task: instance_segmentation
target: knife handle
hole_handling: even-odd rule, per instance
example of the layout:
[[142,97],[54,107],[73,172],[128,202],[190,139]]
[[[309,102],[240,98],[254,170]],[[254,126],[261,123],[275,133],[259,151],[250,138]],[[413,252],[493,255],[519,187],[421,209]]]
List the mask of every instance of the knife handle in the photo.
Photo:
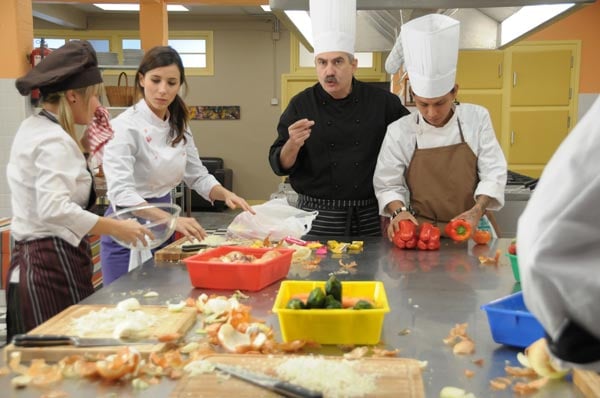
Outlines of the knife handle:
[[12,343],[16,346],[26,347],[49,346],[74,345],[74,342],[72,336],[62,335],[50,335],[22,334],[18,334],[13,337]]
[[282,381],[274,384],[271,389],[284,396],[292,398],[322,398],[323,396],[322,392],[309,389],[303,387],[298,385]]

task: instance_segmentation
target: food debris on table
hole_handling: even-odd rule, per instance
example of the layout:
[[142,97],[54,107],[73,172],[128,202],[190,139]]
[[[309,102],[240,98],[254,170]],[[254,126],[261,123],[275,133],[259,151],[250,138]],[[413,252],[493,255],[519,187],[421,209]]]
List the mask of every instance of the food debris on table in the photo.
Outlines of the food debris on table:
[[500,250],[497,250],[494,257],[480,256],[479,255],[479,260],[481,265],[498,265],[498,263],[501,252]]
[[444,343],[453,347],[453,353],[456,355],[467,355],[471,354],[475,352],[475,344],[468,334],[466,332],[468,325],[466,322],[461,324],[457,324],[450,330],[449,335],[445,338],[443,340]]

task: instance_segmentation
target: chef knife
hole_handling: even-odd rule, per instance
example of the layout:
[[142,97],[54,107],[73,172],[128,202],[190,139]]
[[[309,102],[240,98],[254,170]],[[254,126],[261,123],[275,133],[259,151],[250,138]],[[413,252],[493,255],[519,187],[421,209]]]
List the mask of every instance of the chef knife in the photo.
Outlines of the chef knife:
[[150,344],[157,344],[158,340],[154,339],[146,340],[127,340],[111,338],[85,338],[81,337],[64,335],[28,334],[18,334],[13,337],[12,344],[16,346],[25,347],[44,347],[70,345],[77,347],[88,347],[111,346]]
[[223,364],[213,363],[216,368],[233,376],[246,381],[275,392],[285,397],[298,398],[322,398],[323,394],[319,391],[308,389],[298,385],[283,381],[279,379],[238,367]]

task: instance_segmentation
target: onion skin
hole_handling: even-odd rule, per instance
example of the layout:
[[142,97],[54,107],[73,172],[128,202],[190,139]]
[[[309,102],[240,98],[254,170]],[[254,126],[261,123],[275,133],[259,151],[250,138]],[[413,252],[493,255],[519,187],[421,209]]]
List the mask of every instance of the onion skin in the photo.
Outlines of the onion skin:
[[525,354],[531,367],[538,375],[552,379],[558,379],[563,377],[570,371],[559,369],[557,367],[553,366],[551,358],[548,351],[547,342],[545,338],[541,338],[533,343],[525,350]]

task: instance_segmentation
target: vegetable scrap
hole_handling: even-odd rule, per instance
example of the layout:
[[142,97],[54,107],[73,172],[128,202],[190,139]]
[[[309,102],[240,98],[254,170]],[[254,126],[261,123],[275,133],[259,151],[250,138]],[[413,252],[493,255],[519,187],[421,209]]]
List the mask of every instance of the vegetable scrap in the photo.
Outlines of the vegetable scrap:
[[332,253],[339,254],[347,252],[359,252],[363,250],[364,246],[364,241],[352,241],[351,243],[345,242],[339,242],[335,240],[327,240],[327,246]]
[[498,263],[500,256],[500,250],[497,250],[494,257],[483,256],[479,256],[478,258],[480,262],[481,265],[498,265]]
[[453,347],[453,353],[456,355],[469,355],[475,352],[475,344],[466,331],[468,325],[466,322],[461,324],[456,324],[449,332],[448,336],[442,340],[444,343]]

